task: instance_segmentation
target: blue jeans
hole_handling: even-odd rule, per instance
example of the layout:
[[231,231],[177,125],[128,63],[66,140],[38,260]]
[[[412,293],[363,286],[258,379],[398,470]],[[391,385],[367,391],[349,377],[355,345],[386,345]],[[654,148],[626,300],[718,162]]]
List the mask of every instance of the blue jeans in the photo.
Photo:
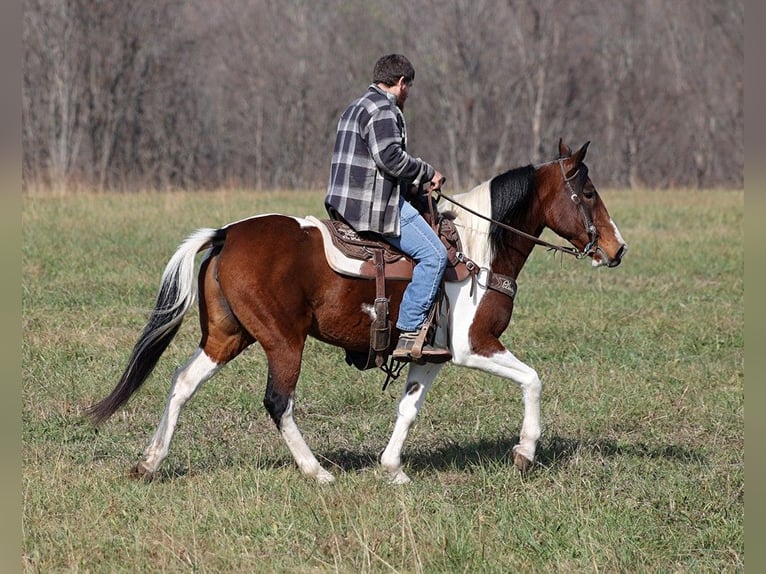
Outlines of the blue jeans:
[[425,321],[435,298],[448,262],[447,253],[441,241],[426,221],[412,205],[402,199],[400,203],[400,237],[385,237],[386,241],[412,258],[415,263],[412,279],[404,292],[396,325],[398,329],[404,332],[417,331]]

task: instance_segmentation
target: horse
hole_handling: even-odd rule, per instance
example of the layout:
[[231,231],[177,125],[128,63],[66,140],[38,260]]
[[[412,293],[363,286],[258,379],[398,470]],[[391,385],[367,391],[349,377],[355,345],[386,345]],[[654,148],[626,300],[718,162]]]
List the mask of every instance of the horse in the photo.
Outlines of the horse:
[[[130,471],[134,478],[151,479],[166,458],[181,410],[197,389],[253,343],[258,342],[267,358],[268,370],[263,404],[301,471],[321,484],[335,480],[332,474],[322,467],[303,438],[294,418],[295,395],[305,343],[309,336],[352,353],[366,353],[370,346],[370,313],[376,294],[376,281],[346,277],[329,267],[316,220],[280,214],[260,214],[220,227],[194,230],[180,245],[164,268],[154,308],[134,347],[123,373],[112,392],[87,410],[95,425],[105,422],[144,384],[180,327],[184,317],[198,298],[201,336],[197,350],[174,373],[163,414],[143,457]],[[450,304],[442,305],[434,339],[451,350],[453,364],[476,369],[511,380],[520,387],[523,401],[523,416],[518,443],[512,448],[513,464],[523,474],[532,467],[541,430],[540,415],[541,381],[537,372],[514,356],[499,339],[509,324],[515,304],[512,295],[488,288],[486,277],[492,273],[516,279],[537,242],[549,245],[538,238],[546,226],[572,245],[559,248],[591,261],[594,267],[619,265],[628,248],[589,176],[584,160],[590,141],[574,152],[559,140],[559,155],[553,161],[511,169],[451,198],[449,209],[461,234],[463,250],[479,268],[478,280],[474,277],[444,284],[443,298]],[[400,485],[410,481],[402,466],[401,453],[409,431],[442,364],[410,362],[398,406],[393,432],[378,461],[385,478]],[[394,325],[406,281],[387,281],[392,325]],[[204,253],[198,265],[195,255]]]

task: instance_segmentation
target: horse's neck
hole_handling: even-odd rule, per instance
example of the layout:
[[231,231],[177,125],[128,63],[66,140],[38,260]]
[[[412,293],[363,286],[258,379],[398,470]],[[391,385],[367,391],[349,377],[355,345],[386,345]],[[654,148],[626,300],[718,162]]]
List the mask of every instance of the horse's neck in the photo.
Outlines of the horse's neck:
[[[456,225],[459,231],[464,251],[472,260],[482,267],[489,268],[496,272],[508,275],[516,278],[524,265],[534,247],[534,243],[509,231],[505,232],[512,235],[509,239],[508,248],[501,253],[492,254],[490,240],[490,224],[488,220],[492,213],[490,182],[488,181],[477,186],[470,191],[453,197],[457,202],[478,213],[486,216],[486,219],[475,215],[463,209],[453,206],[443,206],[456,213]],[[520,223],[513,226],[530,234],[539,235],[543,229],[523,229]]]
[[530,240],[521,237],[516,235],[511,232],[505,232],[512,235],[508,244],[506,242],[506,248],[502,252],[495,255],[490,267],[494,272],[510,276],[516,279],[528,259],[535,244]]

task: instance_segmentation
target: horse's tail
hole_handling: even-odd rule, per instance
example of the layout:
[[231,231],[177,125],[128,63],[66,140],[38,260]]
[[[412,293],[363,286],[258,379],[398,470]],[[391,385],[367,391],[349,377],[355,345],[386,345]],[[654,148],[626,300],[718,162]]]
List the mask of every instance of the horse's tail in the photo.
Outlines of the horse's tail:
[[201,229],[196,231],[183,242],[169,261],[163,273],[156,303],[147,324],[135,345],[127,365],[116,386],[109,395],[88,409],[87,413],[96,424],[102,423],[117,411],[141,386],[150,375],[160,358],[178,331],[185,315],[194,303],[197,295],[195,255],[203,250],[223,243],[226,233],[226,228],[220,229]]

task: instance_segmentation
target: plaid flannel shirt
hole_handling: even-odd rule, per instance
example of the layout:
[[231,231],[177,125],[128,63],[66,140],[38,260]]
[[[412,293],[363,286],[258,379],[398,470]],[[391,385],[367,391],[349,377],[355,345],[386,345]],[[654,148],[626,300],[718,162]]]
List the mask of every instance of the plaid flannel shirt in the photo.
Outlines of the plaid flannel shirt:
[[400,232],[399,203],[401,194],[407,194],[409,187],[430,181],[435,172],[433,167],[419,158],[413,157],[406,152],[406,127],[403,114],[396,104],[395,96],[372,84],[363,96],[351,103],[339,120],[332,159],[331,172],[325,202],[327,210],[331,217],[339,216],[357,231],[371,231],[390,236],[398,236]]

